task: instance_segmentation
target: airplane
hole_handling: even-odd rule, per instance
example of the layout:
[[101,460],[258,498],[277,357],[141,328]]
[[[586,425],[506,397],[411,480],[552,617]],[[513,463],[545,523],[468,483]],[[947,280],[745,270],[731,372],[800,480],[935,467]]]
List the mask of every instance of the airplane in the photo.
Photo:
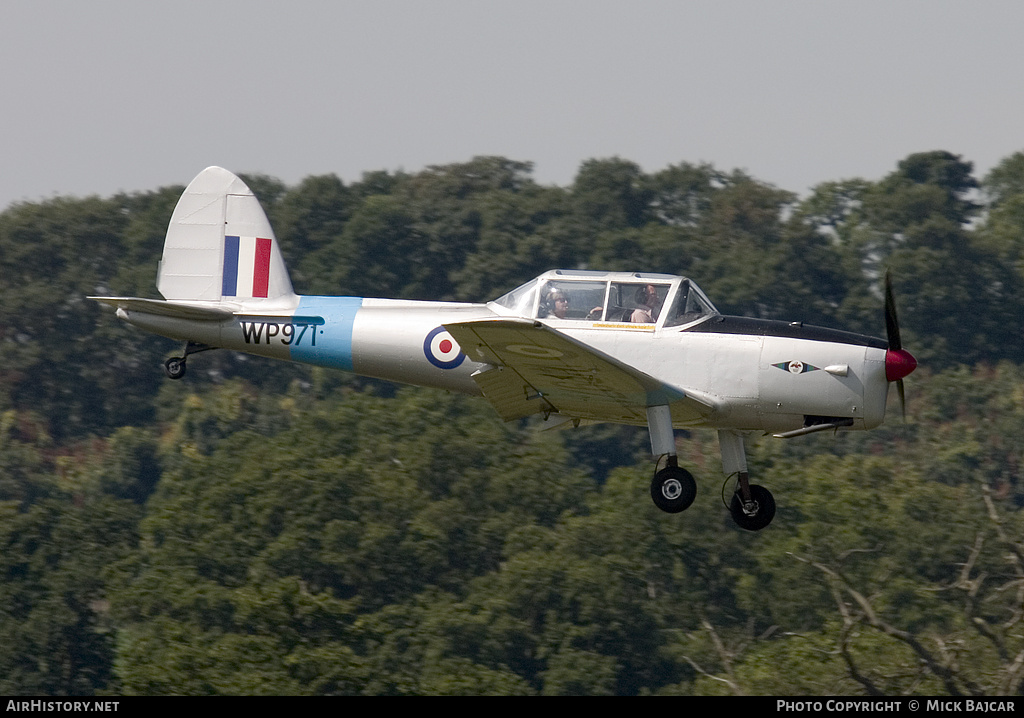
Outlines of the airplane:
[[887,340],[800,323],[722,315],[692,279],[666,274],[552,269],[486,304],[295,294],[277,241],[259,201],[241,179],[221,167],[207,167],[187,186],[170,219],[156,284],[164,300],[130,297],[90,297],[116,309],[116,316],[143,330],[184,342],[183,354],[167,360],[164,368],[171,380],[184,377],[189,356],[215,347],[343,370],[370,377],[482,396],[506,422],[539,414],[546,425],[610,422],[648,427],[655,466],[650,492],[656,507],[677,514],[692,505],[698,489],[693,475],[679,464],[673,429],[708,428],[718,432],[724,476],[737,482],[727,510],[740,528],[757,532],[770,524],[777,508],[770,490],[750,482],[744,442],[760,433],[788,439],[825,430],[869,430],[883,423],[890,384],[895,383],[905,407],[903,380],[918,364],[902,346],[891,283],[886,274],[885,301]]

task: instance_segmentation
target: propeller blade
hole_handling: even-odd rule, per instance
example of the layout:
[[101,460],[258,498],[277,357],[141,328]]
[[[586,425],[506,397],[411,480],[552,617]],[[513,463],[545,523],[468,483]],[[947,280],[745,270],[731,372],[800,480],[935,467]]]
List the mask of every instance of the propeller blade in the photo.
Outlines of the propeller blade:
[[899,329],[899,325],[890,272],[886,270],[884,286],[885,292],[885,318],[888,342],[890,349],[898,351],[902,349],[902,344]]
[[903,419],[906,420],[906,399],[903,378],[913,372],[917,365],[916,359],[908,352],[902,348],[898,317],[895,302],[890,270],[886,270],[884,279],[885,313],[888,347],[886,354],[886,377],[889,382],[896,382]]

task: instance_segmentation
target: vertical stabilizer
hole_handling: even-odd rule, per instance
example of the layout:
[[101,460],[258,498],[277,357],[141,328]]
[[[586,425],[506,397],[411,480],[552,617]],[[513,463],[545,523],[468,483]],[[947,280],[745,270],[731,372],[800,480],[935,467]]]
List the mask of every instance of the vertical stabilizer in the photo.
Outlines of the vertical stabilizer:
[[234,174],[219,167],[209,167],[199,174],[187,187],[173,212],[167,232],[157,283],[160,293],[168,300],[279,304],[294,301],[293,289],[277,242],[265,213],[251,190]]

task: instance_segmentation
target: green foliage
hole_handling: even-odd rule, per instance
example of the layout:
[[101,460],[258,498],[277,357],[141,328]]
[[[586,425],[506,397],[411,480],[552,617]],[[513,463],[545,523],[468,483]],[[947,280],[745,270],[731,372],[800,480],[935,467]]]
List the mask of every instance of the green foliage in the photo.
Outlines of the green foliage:
[[117,684],[112,674],[115,651],[115,633],[109,617],[108,568],[130,553],[138,538],[135,533],[140,511],[135,504],[93,492],[96,469],[92,465],[68,483],[73,484],[73,493],[54,492],[54,497],[37,500],[25,510],[19,510],[13,501],[0,504],[0,681],[0,690],[9,695],[86,695]]
[[721,505],[718,448],[711,433],[681,434],[680,457],[699,477],[698,501],[683,516],[662,515],[649,501],[646,432],[609,425],[540,433],[529,421],[503,426],[484,402],[223,352],[204,353],[185,382],[161,383],[158,365],[172,344],[132,330],[83,297],[92,294],[156,295],[153,281],[166,223],[180,190],[15,205],[0,215],[0,685],[7,694],[263,694],[515,695],[1020,693],[1021,622],[1024,395],[1020,317],[1024,315],[1024,184],[1020,154],[1005,159],[978,187],[970,163],[945,151],[910,155],[883,180],[828,182],[803,199],[741,173],[683,163],[649,174],[620,157],[587,161],[570,188],[537,186],[528,163],[486,156],[413,174],[376,172],[349,186],[333,175],[308,178],[292,189],[269,177],[247,177],[277,229],[299,292],[485,301],[552,267],[672,272],[691,275],[723,310],[882,334],[880,281],[885,267],[894,273],[905,344],[927,365],[907,380],[910,419],[872,432],[762,441],[749,451],[752,474],[778,497],[777,521],[758,535],[737,530]]

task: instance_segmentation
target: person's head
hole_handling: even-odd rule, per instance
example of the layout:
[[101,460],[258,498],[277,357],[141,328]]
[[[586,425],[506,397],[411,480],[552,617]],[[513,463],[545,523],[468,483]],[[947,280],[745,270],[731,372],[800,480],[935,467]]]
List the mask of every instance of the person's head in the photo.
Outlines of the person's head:
[[555,288],[548,293],[546,300],[550,313],[559,318],[565,318],[567,314],[569,305],[569,299],[561,289]]
[[637,288],[635,298],[636,304],[653,307],[658,299],[657,292],[654,285],[648,284]]

